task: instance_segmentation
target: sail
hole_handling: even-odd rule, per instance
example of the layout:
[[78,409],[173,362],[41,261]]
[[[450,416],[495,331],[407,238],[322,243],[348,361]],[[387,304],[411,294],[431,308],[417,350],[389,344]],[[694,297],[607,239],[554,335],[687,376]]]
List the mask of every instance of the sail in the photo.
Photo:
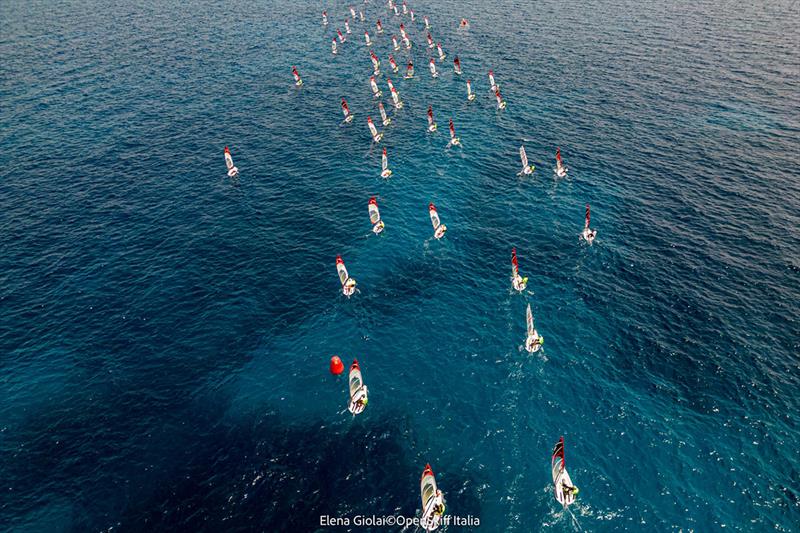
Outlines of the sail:
[[429,203],[429,213],[430,217],[434,230],[438,229],[441,223],[437,210],[433,203]]
[[557,483],[558,478],[565,469],[564,446],[564,440],[562,436],[555,446],[552,455],[551,462],[552,476],[554,483]]
[[389,62],[394,72],[395,70],[395,73],[398,69],[398,67],[392,55],[389,55]]
[[527,168],[529,165],[527,156],[525,151],[524,146],[521,146],[519,151],[521,160],[523,167],[523,168]]
[[432,57],[429,64],[429,67],[431,74],[435,75],[436,73],[435,61]]
[[589,204],[586,205],[585,218],[585,229],[589,229],[590,223],[590,208]]
[[494,77],[493,73],[494,72],[490,70],[489,73],[488,77],[489,77],[490,85],[493,89],[496,86]]
[[455,132],[454,125],[452,119],[450,119],[449,123],[449,127],[451,138],[455,138]]
[[469,80],[468,79],[466,83],[468,96],[472,94],[471,87],[471,81]]
[[373,137],[377,137],[378,133],[378,132],[371,119],[371,117],[368,117],[368,126]]
[[398,51],[399,47],[396,36],[393,35],[392,38],[392,44],[394,49]]
[[224,155],[226,166],[228,170],[231,170],[234,166],[230,152],[228,147],[226,146],[224,150]]
[[424,471],[423,471],[420,483],[422,509],[423,511],[423,517],[430,513],[429,509],[433,504],[438,490],[433,472],[429,464],[426,464]]
[[558,149],[557,147],[556,156],[557,162],[559,166],[562,164],[562,160],[560,150],[560,146]]
[[364,33],[366,45],[368,46],[371,45],[369,34],[366,30]]
[[336,54],[337,53],[337,49],[336,40],[337,39],[333,38],[332,43],[332,53]]
[[495,91],[495,94],[498,105],[499,105],[502,103],[502,99],[499,90]]
[[[382,155],[382,171],[384,171],[388,169],[388,160],[386,148],[384,147]],[[376,205],[376,209],[377,211],[377,207]]]
[[387,84],[390,90],[394,89],[394,87],[391,79],[389,78],[387,78]]
[[401,35],[404,40],[407,38],[404,25],[401,23],[399,28],[401,33]]
[[432,37],[430,33],[428,33],[427,36],[427,41],[430,47],[433,47],[433,41]]
[[387,115],[384,107],[382,103],[383,102],[379,102],[379,109],[381,116],[383,122],[386,122],[387,118]]
[[336,261],[337,272],[341,283],[343,286],[349,277],[348,273],[341,256],[337,256]]
[[378,19],[376,23],[376,30],[378,33],[382,33],[383,30],[382,25],[380,20]]
[[530,304],[528,304],[526,312],[526,316],[527,332],[528,336],[533,336],[535,331],[533,315],[532,313]]
[[349,389],[351,401],[356,394],[363,385],[363,380],[361,372],[357,360],[355,360],[351,366],[348,377],[349,385]]
[[454,62],[454,66],[456,74],[461,74],[461,66],[460,61],[458,57],[455,57]]
[[378,86],[377,85],[374,76],[373,76],[371,77],[370,78],[370,83],[373,93],[376,94],[379,92]]
[[292,71],[295,81],[300,81],[300,77],[296,67],[292,67]]
[[345,99],[343,97],[341,104],[343,114],[346,118],[350,115],[350,111],[347,103]]
[[[380,220],[380,215],[377,203],[375,197],[371,197],[369,201],[368,208],[371,224],[377,224]],[[383,159],[384,163],[384,170],[386,167],[386,159],[385,148],[384,151]]]
[[429,107],[427,113],[428,119],[428,123],[429,125],[433,125],[434,122],[432,108],[429,104]]
[[414,70],[413,63],[410,61],[409,60],[407,67],[407,76],[412,77],[414,76]]
[[399,96],[398,92],[394,89],[392,89],[391,93],[394,104],[397,105],[399,104]]
[[512,275],[515,279],[518,275],[519,277],[518,264],[516,249],[512,248]]

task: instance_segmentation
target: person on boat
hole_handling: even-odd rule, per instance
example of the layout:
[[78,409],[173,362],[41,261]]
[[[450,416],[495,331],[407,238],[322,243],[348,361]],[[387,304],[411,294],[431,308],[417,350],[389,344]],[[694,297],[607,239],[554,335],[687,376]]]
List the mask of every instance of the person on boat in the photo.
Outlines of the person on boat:
[[570,486],[565,483],[567,482],[562,482],[562,490],[565,498],[572,494],[574,498],[575,497],[576,497],[579,491],[579,489],[575,486]]

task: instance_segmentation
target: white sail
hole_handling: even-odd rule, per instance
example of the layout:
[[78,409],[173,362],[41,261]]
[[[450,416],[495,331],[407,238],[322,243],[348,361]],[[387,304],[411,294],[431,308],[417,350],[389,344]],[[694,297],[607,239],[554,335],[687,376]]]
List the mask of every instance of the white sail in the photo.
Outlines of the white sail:
[[391,92],[394,88],[393,84],[390,78],[387,78],[387,84]]
[[234,168],[233,160],[229,150],[226,146],[224,150],[224,155],[226,166],[228,170],[229,171]]
[[366,30],[364,33],[366,45],[370,47],[372,43],[371,43],[369,34]]
[[526,319],[527,331],[528,337],[534,336],[535,332],[534,322],[530,304],[528,304],[526,312]]
[[521,160],[523,167],[523,169],[527,168],[529,165],[527,156],[525,150],[524,146],[520,146],[520,150],[519,151]]
[[350,6],[349,8],[351,15],[351,16],[354,20],[356,18],[356,14],[355,10],[353,6]]
[[429,206],[429,214],[434,230],[438,229],[441,224],[440,218],[434,204],[431,203]]
[[378,34],[382,34],[383,32],[381,21],[378,19],[376,23],[376,31]]
[[440,43],[438,44],[437,45],[437,49],[440,60],[444,60],[446,56],[443,51]]
[[393,49],[396,51],[400,49],[396,36],[393,35],[392,38]]
[[430,29],[430,24],[427,16],[424,17],[424,22],[426,30],[429,29]]
[[349,20],[347,19],[345,19],[344,25],[346,34],[351,34],[351,30],[349,26]]
[[396,108],[398,108],[402,107],[402,102],[400,101],[399,94],[395,89],[392,89],[391,94],[393,102]]
[[332,52],[334,55],[337,54],[337,47],[336,40],[337,39],[333,38],[332,43]]
[[379,109],[381,116],[383,124],[387,124],[389,119],[388,118],[384,107],[381,101],[379,104]]
[[473,93],[471,88],[471,84],[470,80],[467,80],[466,84],[467,88],[467,91],[468,99],[472,100],[473,98]]
[[378,97],[380,92],[376,82],[374,76],[370,78],[370,83],[373,93],[375,97]]
[[324,11],[322,13],[322,21],[323,25],[327,26],[328,24],[327,13],[328,12]]
[[404,41],[407,37],[404,26],[405,25],[401,24],[399,29],[400,29],[401,36]]
[[434,474],[429,464],[427,463],[420,479],[420,491],[422,510],[422,515],[420,521],[420,526],[426,531],[435,531],[439,526],[445,509],[443,496],[436,483]]
[[436,71],[435,61],[432,57],[429,63],[429,67],[431,74],[433,77],[437,77],[438,75]]
[[349,372],[348,376],[350,399],[348,410],[355,415],[360,414],[365,408],[368,402],[368,390],[363,380],[358,361],[354,360]]
[[[374,197],[369,200],[368,208],[370,220],[373,225],[377,224],[381,219],[380,214],[377,203]],[[384,154],[384,169],[388,167],[385,161],[385,155]]]
[[497,86],[495,82],[495,77],[494,79],[493,71],[490,70],[488,75],[490,84],[490,88],[493,92],[497,90]]
[[557,501],[566,507],[573,503],[578,493],[578,489],[574,485],[565,467],[564,444],[564,440],[562,436],[559,441],[555,445],[551,459],[551,470],[554,487],[555,497]]
[[348,272],[343,262],[339,256],[337,259],[337,271],[341,284],[344,286],[346,282],[349,278]]
[[370,117],[368,117],[368,126],[372,135],[373,139],[377,138],[378,136],[378,132]]

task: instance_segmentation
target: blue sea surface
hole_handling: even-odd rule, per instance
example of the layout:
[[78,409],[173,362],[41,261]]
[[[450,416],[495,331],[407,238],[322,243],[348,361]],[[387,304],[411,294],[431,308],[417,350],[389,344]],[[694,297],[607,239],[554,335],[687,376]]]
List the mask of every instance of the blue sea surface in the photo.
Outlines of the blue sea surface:
[[[770,2],[617,0],[499,2],[409,0],[418,21],[388,13],[384,2],[354,3],[367,14],[333,57],[330,40],[348,15],[348,2],[227,1],[0,2],[0,477],[0,530],[18,532],[155,531],[362,531],[367,527],[320,527],[320,518],[419,514],[419,475],[430,462],[451,515],[478,517],[477,531],[799,531],[800,525],[800,3],[788,0]],[[358,418],[347,412],[347,379],[327,372],[333,354],[359,362],[370,393],[369,406]],[[566,443],[566,465],[581,494],[567,512],[554,500],[549,455],[562,434]],[[378,83],[393,124],[382,127],[368,81],[372,68],[362,34],[367,27],[382,63]],[[436,80],[428,74],[423,15],[447,54]],[[525,352],[525,306],[530,303],[546,344],[536,355]],[[340,253],[360,291],[350,299],[343,297],[334,266]],[[516,247],[528,290],[517,295],[509,282],[511,247]],[[367,211],[368,198],[376,195],[387,230],[373,236]],[[578,240],[587,202],[599,236],[591,247]],[[433,240],[427,205],[433,201],[449,231],[443,240]],[[411,52],[390,50],[401,20],[414,44]],[[508,108],[498,111],[486,77],[492,68]],[[229,146],[241,177],[226,177],[222,147]],[[446,149],[448,119],[452,118],[464,147]],[[394,111],[385,82],[390,75],[406,106]],[[565,180],[552,175],[557,146],[570,170]],[[365,121],[370,114],[386,137],[373,146]],[[537,172],[519,178],[522,143]],[[380,152],[386,146],[393,176],[380,179]],[[347,98],[355,120],[342,125],[340,98]],[[427,106],[432,104],[439,132],[426,133]],[[415,61],[416,79],[402,77],[409,55]],[[393,52],[402,72],[389,74],[388,54]],[[478,98],[466,101],[465,79],[470,78]],[[453,75],[453,55],[461,57],[464,75]],[[306,83],[294,87],[293,64]],[[387,32],[373,34],[379,17]]]

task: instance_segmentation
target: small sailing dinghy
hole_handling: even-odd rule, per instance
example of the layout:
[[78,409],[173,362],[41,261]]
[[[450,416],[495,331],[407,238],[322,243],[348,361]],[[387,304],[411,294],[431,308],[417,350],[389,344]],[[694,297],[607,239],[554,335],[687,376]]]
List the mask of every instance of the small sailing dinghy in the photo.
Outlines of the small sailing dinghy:
[[382,95],[382,91],[380,91],[375,80],[375,76],[371,76],[370,79],[370,83],[371,89],[373,93],[374,98],[380,98]]
[[507,105],[505,100],[503,99],[502,98],[499,90],[498,89],[495,93],[497,104],[498,109],[500,110],[505,109]]
[[434,58],[431,58],[429,63],[429,67],[431,74],[433,78],[438,78],[439,75],[436,69],[435,62]]
[[590,207],[587,203],[585,213],[585,226],[581,236],[590,246],[597,235],[597,230],[590,229]]
[[337,32],[340,43],[342,43],[343,44],[346,40],[345,36],[342,34],[341,30],[337,28]]
[[462,72],[460,60],[457,55],[454,59],[454,70],[456,75],[460,75],[463,73]]
[[520,292],[526,288],[528,279],[527,277],[521,277],[519,273],[517,256],[515,248],[512,248],[512,274],[511,278],[512,286],[514,289]]
[[437,125],[434,120],[433,115],[432,107],[429,105],[427,113],[428,127],[428,132],[435,132],[437,129]]
[[567,175],[568,169],[563,163],[560,151],[560,147],[557,148],[556,157],[557,165],[554,170],[557,176],[562,178]]
[[398,44],[397,38],[394,34],[391,39],[394,51],[399,51],[400,49],[399,42]]
[[336,38],[333,38],[332,41],[332,47],[331,45],[332,53],[333,55],[337,55],[338,52],[337,47]]
[[399,70],[399,68],[395,61],[395,60],[391,54],[389,56],[389,62],[393,73],[397,73]]
[[471,81],[467,80],[466,84],[467,88],[467,98],[470,102],[475,100],[476,95],[472,92],[471,85]]
[[346,18],[344,22],[345,29],[345,33],[349,35],[350,34],[352,33],[350,28],[349,25],[349,19]]
[[442,491],[438,489],[433,472],[429,464],[426,464],[422,474],[420,483],[422,510],[422,516],[420,520],[420,525],[426,531],[434,531],[440,526],[445,510],[445,501]]
[[340,255],[337,255],[336,260],[336,265],[337,271],[342,287],[343,294],[348,297],[355,293],[356,285],[356,280],[350,277],[343,261]]
[[357,415],[363,412],[368,403],[368,389],[364,384],[360,368],[357,360],[354,360],[350,368],[348,376],[350,399],[348,409],[353,415]]
[[384,134],[378,132],[371,118],[372,117],[367,117],[367,121],[370,132],[372,136],[373,141],[376,143],[380,142]]
[[427,36],[428,47],[429,49],[433,49],[435,45],[434,46],[434,42],[430,33],[428,33]]
[[323,10],[322,15],[322,24],[325,26],[329,25],[328,24],[327,12]]
[[405,79],[413,79],[414,77],[414,68],[413,63],[410,59],[407,65],[407,71],[405,77]]
[[551,460],[551,467],[556,499],[565,508],[574,502],[579,492],[578,488],[574,486],[565,467],[564,450],[564,440],[562,436],[555,446],[553,452]]
[[230,177],[234,177],[238,176],[239,172],[237,167],[235,167],[232,158],[229,148],[225,145],[224,152],[224,157],[227,169],[227,175]]
[[[371,197],[368,204],[368,209],[370,221],[373,225],[373,229],[372,230],[376,235],[381,233],[385,227],[384,223],[381,219],[380,214],[377,203],[375,197]],[[384,150],[384,158],[385,156],[385,148]]]
[[[382,155],[382,166],[381,177],[386,178],[390,177],[392,175],[392,171],[388,167],[388,162],[387,151],[385,147],[384,147]],[[376,208],[377,211],[377,205]]]
[[396,109],[401,109],[403,106],[403,102],[400,100],[399,93],[393,88],[392,87],[391,94],[394,105]]
[[382,123],[384,126],[388,126],[391,122],[391,118],[387,116],[384,106],[382,102],[379,102],[379,111],[382,119]]
[[442,61],[446,58],[446,54],[443,51],[441,45],[441,43],[437,43],[437,50],[440,61]]
[[368,46],[368,47],[372,45],[368,31],[365,31],[364,34],[366,46]]
[[374,76],[376,76],[380,75],[380,61],[373,51],[370,51],[370,55],[373,66],[374,72]]
[[527,334],[525,348],[528,352],[533,353],[537,352],[542,346],[544,341],[543,337],[539,335],[535,328],[533,316],[530,304],[528,304],[526,312]]
[[295,66],[293,66],[292,69],[292,73],[295,80],[295,85],[299,87],[303,85],[303,82]]
[[424,16],[424,23],[426,30],[428,30],[430,29],[430,25],[429,20],[427,16]]
[[382,34],[384,30],[383,29],[380,19],[378,19],[376,23],[376,33],[378,34]]
[[493,70],[489,70],[488,76],[490,84],[490,92],[494,92],[498,91],[499,87],[496,83],[494,77]]
[[341,105],[344,118],[344,123],[348,123],[352,122],[353,118],[353,114],[350,112],[349,107],[345,99],[343,97],[342,99]]
[[448,148],[452,146],[461,146],[460,138],[455,135],[455,131],[454,126],[452,119],[450,119],[449,123],[449,127],[450,135],[451,139],[446,147]]
[[521,171],[517,174],[520,175],[524,174],[529,175],[533,173],[535,169],[535,166],[529,163],[524,146],[520,146],[519,152],[521,161],[523,166]]
[[429,214],[434,230],[434,236],[437,240],[442,238],[447,230],[446,225],[442,224],[439,217],[438,212],[434,204],[430,202],[429,207]]

